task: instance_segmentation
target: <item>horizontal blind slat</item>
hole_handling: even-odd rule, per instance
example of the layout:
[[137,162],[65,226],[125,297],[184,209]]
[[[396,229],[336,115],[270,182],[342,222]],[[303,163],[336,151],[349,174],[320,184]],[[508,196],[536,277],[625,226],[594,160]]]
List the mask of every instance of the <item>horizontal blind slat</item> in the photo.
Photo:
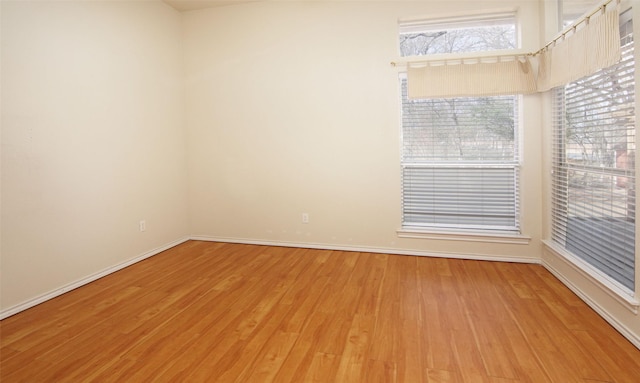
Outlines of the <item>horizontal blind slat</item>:
[[635,163],[635,96],[633,44],[629,44],[632,29],[629,22],[620,28],[627,33],[621,33],[623,42],[627,42],[622,51],[623,57],[619,63],[554,91],[554,126],[552,151],[552,240],[630,290],[635,288]]
[[426,223],[446,225],[454,224],[472,226],[495,226],[508,227],[513,230],[517,225],[515,193],[517,178],[517,171],[515,167],[507,168],[433,168],[426,165],[420,167],[406,167],[403,171],[404,198],[403,213],[405,224],[412,225],[418,223]]

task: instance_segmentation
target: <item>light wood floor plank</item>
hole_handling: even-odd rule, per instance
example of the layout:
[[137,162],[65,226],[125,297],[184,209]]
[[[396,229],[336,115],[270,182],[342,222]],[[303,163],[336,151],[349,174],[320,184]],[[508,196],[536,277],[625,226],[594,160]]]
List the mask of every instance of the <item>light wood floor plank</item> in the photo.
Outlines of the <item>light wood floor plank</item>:
[[541,266],[477,261],[190,241],[0,322],[0,382],[121,382],[126,381],[311,382],[419,382],[556,383],[586,382],[635,383],[640,375],[640,352]]
[[335,376],[337,372],[339,359],[336,355],[321,353],[316,353],[313,358],[310,365],[306,370],[306,373],[302,379],[290,380],[287,382],[299,382],[297,381],[312,383],[331,382],[335,382]]
[[[274,382],[280,382],[285,383],[289,382],[306,381],[303,379],[315,379],[322,376],[335,376],[339,360],[335,355],[317,351],[320,349],[320,341],[325,338],[326,329],[328,325],[330,315],[320,312],[316,312],[310,315],[297,339],[289,353],[285,359],[277,374],[274,378]],[[335,367],[331,372],[323,373],[315,370],[328,363]]]

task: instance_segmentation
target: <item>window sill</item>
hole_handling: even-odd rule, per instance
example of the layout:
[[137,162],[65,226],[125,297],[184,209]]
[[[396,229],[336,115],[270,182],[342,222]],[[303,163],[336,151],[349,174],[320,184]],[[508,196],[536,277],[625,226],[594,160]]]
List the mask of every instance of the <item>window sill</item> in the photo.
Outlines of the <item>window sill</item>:
[[397,230],[398,237],[403,238],[429,239],[438,240],[464,241],[473,242],[496,243],[509,244],[527,245],[531,242],[531,237],[523,235],[504,232],[472,231],[449,231],[432,229],[416,228],[402,228]]
[[[586,262],[568,252],[550,240],[542,240],[543,243],[548,251],[555,255],[563,262],[577,272],[600,288],[600,289],[619,303],[635,314],[637,314],[640,307],[640,301],[635,297],[634,292],[620,285]],[[565,277],[554,266],[554,265],[543,259],[543,265],[548,269],[574,291],[579,290],[578,295],[582,297],[581,289]]]

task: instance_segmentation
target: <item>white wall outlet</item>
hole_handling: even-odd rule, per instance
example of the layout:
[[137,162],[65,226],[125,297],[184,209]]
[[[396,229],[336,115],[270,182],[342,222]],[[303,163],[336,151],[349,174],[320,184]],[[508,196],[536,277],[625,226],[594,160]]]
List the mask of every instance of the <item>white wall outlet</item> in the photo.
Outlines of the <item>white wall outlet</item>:
[[146,231],[146,222],[145,220],[141,220],[140,222],[139,220],[139,231],[142,232]]
[[309,214],[307,213],[302,213],[302,223],[304,224],[308,224],[309,222]]

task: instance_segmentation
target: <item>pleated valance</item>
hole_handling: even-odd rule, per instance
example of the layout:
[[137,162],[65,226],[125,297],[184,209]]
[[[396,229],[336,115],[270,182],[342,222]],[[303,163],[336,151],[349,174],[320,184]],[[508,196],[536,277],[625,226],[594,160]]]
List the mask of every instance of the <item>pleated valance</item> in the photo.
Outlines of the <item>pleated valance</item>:
[[602,69],[609,67],[620,61],[621,53],[619,22],[619,11],[617,6],[594,18],[593,15],[585,19],[582,28],[573,27],[571,35],[565,34],[544,48],[537,54],[538,66],[537,86],[539,91],[545,91],[557,86],[561,86],[597,72]]
[[507,61],[466,63],[450,64],[444,63],[439,65],[431,63],[417,68],[410,64],[407,69],[408,95],[409,99],[445,97],[492,96],[510,94],[531,93],[536,91],[535,77],[528,57],[524,56],[520,58],[515,57]]

